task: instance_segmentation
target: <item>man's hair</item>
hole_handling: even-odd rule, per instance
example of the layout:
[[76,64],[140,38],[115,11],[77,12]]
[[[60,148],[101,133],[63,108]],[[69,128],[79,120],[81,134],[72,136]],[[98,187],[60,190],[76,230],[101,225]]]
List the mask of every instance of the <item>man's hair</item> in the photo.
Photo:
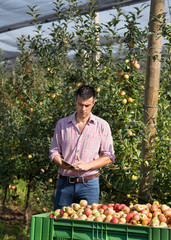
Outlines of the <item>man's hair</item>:
[[88,99],[92,97],[93,97],[94,101],[95,99],[95,92],[94,88],[88,85],[84,85],[80,87],[76,92],[76,100],[78,96],[79,96],[84,99]]

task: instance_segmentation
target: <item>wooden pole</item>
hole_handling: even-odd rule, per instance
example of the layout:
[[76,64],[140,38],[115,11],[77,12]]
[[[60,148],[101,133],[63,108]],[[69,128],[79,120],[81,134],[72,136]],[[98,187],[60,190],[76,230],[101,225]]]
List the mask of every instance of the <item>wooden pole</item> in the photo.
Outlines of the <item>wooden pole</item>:
[[[160,72],[162,44],[162,38],[157,38],[159,32],[159,28],[162,22],[156,21],[152,21],[152,19],[160,14],[164,13],[165,0],[151,0],[150,12],[149,27],[149,32],[155,32],[149,36],[148,43],[148,51],[146,73],[145,91],[144,102],[144,111],[143,120],[145,125],[144,134],[145,136],[142,142],[142,156],[144,160],[141,166],[141,178],[139,188],[139,202],[152,202],[151,189],[153,182],[153,172],[150,168],[151,162],[154,158],[154,152],[153,148],[156,131],[155,125],[156,121],[158,106],[159,83],[160,79]],[[158,20],[162,21],[162,17]]]

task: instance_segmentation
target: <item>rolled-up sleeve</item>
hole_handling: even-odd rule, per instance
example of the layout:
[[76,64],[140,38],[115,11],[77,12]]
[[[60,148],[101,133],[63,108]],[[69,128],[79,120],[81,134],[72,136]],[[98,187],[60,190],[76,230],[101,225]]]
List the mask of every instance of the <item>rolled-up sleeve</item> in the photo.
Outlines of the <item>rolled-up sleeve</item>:
[[51,163],[52,161],[54,157],[54,156],[58,155],[60,156],[62,155],[61,151],[62,153],[61,148],[61,137],[60,126],[59,121],[56,125],[54,133],[53,138],[49,151],[49,156]]
[[113,163],[115,163],[115,155],[113,143],[113,138],[112,136],[110,127],[108,123],[106,121],[104,125],[103,123],[102,129],[102,133],[100,151],[100,155],[108,157],[112,160]]

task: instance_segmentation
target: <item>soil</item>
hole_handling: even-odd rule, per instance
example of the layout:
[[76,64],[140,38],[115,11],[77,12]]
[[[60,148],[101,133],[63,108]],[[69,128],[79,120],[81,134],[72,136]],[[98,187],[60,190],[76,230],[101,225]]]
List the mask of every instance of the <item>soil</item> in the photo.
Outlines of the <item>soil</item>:
[[4,210],[0,201],[0,222],[5,224],[6,226],[10,227],[14,225],[14,224],[18,224],[21,228],[24,228],[27,224],[29,229],[30,229],[31,216],[37,214],[37,212],[33,212],[30,208],[27,212],[27,218],[25,221],[25,209],[22,207],[16,204],[15,202],[11,204],[6,206]]

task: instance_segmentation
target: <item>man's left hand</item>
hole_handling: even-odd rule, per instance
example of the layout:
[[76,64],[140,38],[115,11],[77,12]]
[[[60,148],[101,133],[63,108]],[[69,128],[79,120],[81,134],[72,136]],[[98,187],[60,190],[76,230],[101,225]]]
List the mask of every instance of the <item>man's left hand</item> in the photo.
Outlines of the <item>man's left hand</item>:
[[88,163],[86,163],[81,160],[77,154],[77,162],[73,164],[75,166],[74,170],[77,171],[88,171],[89,169]]

